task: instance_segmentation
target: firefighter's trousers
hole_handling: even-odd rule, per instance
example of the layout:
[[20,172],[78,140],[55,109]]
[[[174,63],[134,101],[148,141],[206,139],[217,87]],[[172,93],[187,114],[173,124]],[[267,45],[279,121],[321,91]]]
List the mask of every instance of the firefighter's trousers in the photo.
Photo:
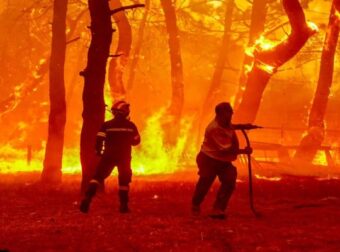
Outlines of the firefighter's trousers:
[[110,175],[113,170],[116,165],[118,169],[119,195],[121,204],[128,204],[128,198],[129,184],[131,181],[132,174],[131,165],[131,158],[118,158],[111,155],[106,155],[104,154],[101,159],[97,167],[95,174],[90,182],[89,186],[86,192],[86,197],[92,198],[96,193],[99,184],[102,184],[106,178]]
[[206,195],[214,181],[217,175],[221,184],[219,189],[217,193],[216,199],[214,205],[214,209],[216,209],[224,211],[226,208],[229,200],[235,188],[237,175],[237,171],[235,166],[233,166],[231,162],[224,162],[211,158],[204,154],[205,153],[200,152],[196,159],[199,171],[199,179],[196,185],[195,191],[192,200],[192,204],[195,206],[199,206],[203,201]]

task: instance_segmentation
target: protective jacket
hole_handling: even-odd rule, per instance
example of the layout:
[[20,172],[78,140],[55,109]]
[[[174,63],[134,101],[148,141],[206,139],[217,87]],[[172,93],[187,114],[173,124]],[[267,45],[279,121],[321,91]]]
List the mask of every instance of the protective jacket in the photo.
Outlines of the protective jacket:
[[118,159],[123,158],[131,159],[131,146],[139,145],[140,141],[140,136],[137,128],[134,123],[123,117],[116,116],[114,119],[104,122],[101,128],[97,134],[96,143],[96,150],[97,154],[103,154],[104,156],[108,155]]
[[229,162],[234,161],[237,157],[238,152],[239,148],[239,144],[236,133],[232,127],[227,127],[227,128],[220,126],[216,120],[214,119],[207,127],[206,129],[203,143],[201,147],[201,151],[207,156],[220,161]]

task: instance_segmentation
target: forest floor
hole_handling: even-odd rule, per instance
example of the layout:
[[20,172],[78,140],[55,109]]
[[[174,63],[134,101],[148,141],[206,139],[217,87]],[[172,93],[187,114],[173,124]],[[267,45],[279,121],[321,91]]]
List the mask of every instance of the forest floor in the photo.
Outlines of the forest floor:
[[224,220],[211,220],[208,216],[218,185],[217,181],[203,204],[201,216],[195,217],[190,214],[190,202],[196,178],[193,174],[186,176],[179,174],[170,176],[134,177],[131,192],[131,214],[118,214],[117,182],[115,177],[110,178],[106,185],[106,193],[95,198],[88,214],[79,213],[79,193],[80,175],[64,175],[62,185],[55,187],[42,186],[38,182],[39,174],[23,174],[11,175],[0,174],[0,206],[1,212],[0,251],[208,251],[340,251],[340,179],[318,179],[314,177],[290,176],[282,176],[280,181],[254,179],[255,206],[262,214],[262,218],[255,218],[249,209],[247,176],[241,176],[228,208],[228,218]]

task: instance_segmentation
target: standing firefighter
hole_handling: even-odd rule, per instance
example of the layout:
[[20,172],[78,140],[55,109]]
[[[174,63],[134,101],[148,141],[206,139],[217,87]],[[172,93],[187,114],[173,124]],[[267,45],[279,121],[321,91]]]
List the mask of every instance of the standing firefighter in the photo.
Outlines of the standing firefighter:
[[192,210],[193,214],[199,214],[200,210],[200,206],[214,181],[217,175],[221,183],[210,217],[214,218],[223,219],[225,218],[225,210],[235,187],[237,174],[236,167],[230,162],[236,160],[238,154],[244,154],[251,153],[253,149],[249,148],[241,150],[239,148],[239,143],[235,132],[232,126],[231,122],[233,110],[229,103],[224,102],[219,104],[215,107],[216,116],[213,121],[206,128],[204,140],[199,153],[196,159],[199,171],[199,177],[192,200]]
[[118,101],[113,106],[111,110],[115,118],[104,123],[97,135],[96,144],[96,153],[102,157],[96,169],[95,175],[90,182],[85,194],[85,196],[80,205],[80,211],[84,213],[88,212],[92,198],[95,196],[98,186],[103,183],[106,178],[110,175],[114,167],[118,167],[119,194],[120,202],[120,212],[125,213],[129,212],[128,203],[129,184],[131,181],[132,174],[131,165],[131,147],[140,144],[140,135],[134,123],[129,120],[129,112],[130,114],[129,104],[124,101]]

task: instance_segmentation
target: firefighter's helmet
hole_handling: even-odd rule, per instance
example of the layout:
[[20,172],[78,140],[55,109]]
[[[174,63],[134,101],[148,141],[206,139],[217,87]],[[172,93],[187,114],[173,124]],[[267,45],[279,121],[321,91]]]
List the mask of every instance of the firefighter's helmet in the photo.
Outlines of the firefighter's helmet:
[[112,113],[116,116],[116,115],[120,115],[126,117],[128,117],[130,112],[130,104],[123,100],[119,100],[114,103],[111,109]]

